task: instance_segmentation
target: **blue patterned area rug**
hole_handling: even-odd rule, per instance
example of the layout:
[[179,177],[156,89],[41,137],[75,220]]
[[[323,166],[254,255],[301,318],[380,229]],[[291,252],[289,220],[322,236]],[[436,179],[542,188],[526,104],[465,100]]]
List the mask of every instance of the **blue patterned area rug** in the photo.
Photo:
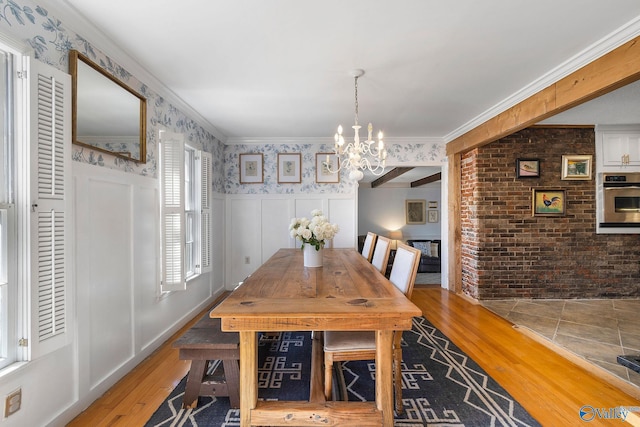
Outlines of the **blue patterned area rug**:
[[[420,426],[540,426],[537,422],[499,385],[471,359],[452,343],[423,317],[414,318],[412,330],[403,333],[403,355],[402,376],[404,415],[395,417],[395,426],[409,427]],[[284,332],[279,334],[262,334],[259,341],[259,398],[267,400],[304,400],[308,398],[311,355],[311,334],[304,332]],[[145,427],[158,426],[239,426],[239,410],[229,408],[229,400],[225,397],[200,397],[197,408],[182,410],[181,406],[185,385],[185,377],[147,423]],[[375,396],[374,383],[374,362],[343,362],[344,385],[350,401],[366,400],[373,401]],[[212,362],[210,369],[215,369],[217,362]]]

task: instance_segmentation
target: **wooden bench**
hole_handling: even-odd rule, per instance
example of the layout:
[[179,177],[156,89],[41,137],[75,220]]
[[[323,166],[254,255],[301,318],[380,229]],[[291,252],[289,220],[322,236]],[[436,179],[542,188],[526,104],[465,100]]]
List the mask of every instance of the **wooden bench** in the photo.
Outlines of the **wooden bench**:
[[[183,335],[173,343],[173,347],[179,349],[179,359],[184,360],[191,360],[191,365],[187,380],[182,408],[193,408],[197,406],[197,400],[199,396],[229,396],[230,408],[239,408],[239,333],[221,332],[220,319],[209,318],[208,313]],[[207,375],[208,361],[222,361],[222,371],[218,368],[211,375]]]

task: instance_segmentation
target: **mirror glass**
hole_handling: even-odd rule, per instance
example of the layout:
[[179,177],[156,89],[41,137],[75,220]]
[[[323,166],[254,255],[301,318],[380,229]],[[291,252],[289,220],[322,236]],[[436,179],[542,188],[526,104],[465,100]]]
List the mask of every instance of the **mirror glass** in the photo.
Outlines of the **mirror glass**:
[[146,100],[126,85],[109,74],[88,58],[76,51],[70,51],[70,70],[72,75],[73,131],[73,143],[140,163],[146,163],[146,141],[145,137],[146,115]]

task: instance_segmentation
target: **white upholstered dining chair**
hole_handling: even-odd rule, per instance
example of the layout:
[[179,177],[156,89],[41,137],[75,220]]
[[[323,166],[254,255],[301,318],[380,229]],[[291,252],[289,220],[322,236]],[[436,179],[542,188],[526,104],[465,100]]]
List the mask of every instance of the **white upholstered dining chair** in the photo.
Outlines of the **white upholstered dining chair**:
[[[325,396],[327,400],[331,399],[332,389],[333,363],[337,362],[357,360],[375,360],[376,346],[374,331],[324,331]],[[404,244],[399,243],[397,249],[389,279],[407,298],[411,298],[421,254],[420,250]],[[395,331],[393,339],[393,368],[395,399],[395,409],[398,414],[403,413],[401,372],[402,352],[401,345],[402,331]]]
[[362,256],[370,262],[372,258],[375,244],[378,235],[372,232],[368,232],[366,237],[364,243],[362,251]]
[[388,260],[391,248],[391,240],[388,238],[382,236],[378,236],[376,242],[376,243],[371,262],[383,275],[385,275],[387,267]]

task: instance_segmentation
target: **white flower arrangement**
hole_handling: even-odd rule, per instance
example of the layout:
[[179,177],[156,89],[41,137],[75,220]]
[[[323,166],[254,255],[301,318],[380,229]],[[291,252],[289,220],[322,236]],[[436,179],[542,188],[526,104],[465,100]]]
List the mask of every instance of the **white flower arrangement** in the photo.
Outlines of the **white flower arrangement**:
[[329,223],[327,218],[323,214],[321,210],[316,209],[311,212],[312,218],[310,220],[305,217],[292,219],[289,228],[291,237],[302,241],[302,250],[305,244],[313,245],[317,251],[324,246],[326,240],[331,240],[339,230],[338,225]]

